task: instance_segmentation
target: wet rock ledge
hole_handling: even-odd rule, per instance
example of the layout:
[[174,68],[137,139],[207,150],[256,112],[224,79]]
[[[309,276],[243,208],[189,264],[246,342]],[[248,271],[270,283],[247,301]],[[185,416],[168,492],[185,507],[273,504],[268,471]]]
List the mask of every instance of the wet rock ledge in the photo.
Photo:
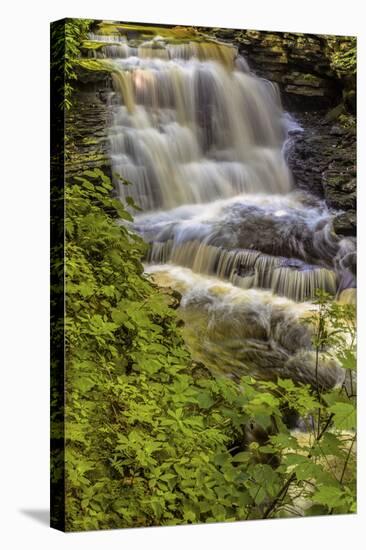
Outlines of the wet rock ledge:
[[94,168],[101,168],[108,176],[110,171],[110,164],[108,152],[108,139],[107,135],[108,111],[106,105],[100,98],[98,92],[92,91],[79,91],[76,95],[75,100],[75,104],[66,117],[65,135],[68,140],[67,155],[65,165],[67,179],[80,174],[85,170],[91,170]]
[[80,174],[85,170],[91,170],[98,167],[111,178],[110,162],[108,149],[109,145],[107,129],[109,125],[110,110],[107,106],[107,95],[113,90],[110,78],[106,72],[93,69],[88,70],[82,67],[76,66],[77,77],[71,111],[66,112],[65,123],[65,135],[68,142],[65,166],[67,179]]

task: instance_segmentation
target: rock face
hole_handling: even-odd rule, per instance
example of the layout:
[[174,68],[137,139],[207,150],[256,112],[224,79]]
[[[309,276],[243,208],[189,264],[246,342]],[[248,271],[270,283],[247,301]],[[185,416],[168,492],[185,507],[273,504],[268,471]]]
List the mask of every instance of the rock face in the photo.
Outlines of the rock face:
[[330,106],[341,94],[339,83],[332,75],[329,62],[324,55],[324,46],[320,37],[314,37],[307,35],[298,35],[290,33],[264,33],[253,31],[247,31],[243,34],[238,36],[239,51],[245,55],[253,69],[267,78],[279,85],[286,108],[306,109]]
[[[334,229],[337,234],[345,236],[352,236],[356,234],[356,137],[353,117],[345,117],[349,124],[348,128],[341,124],[338,119],[333,120],[329,113],[320,112],[312,113],[294,113],[295,117],[303,128],[303,132],[295,132],[292,137],[292,144],[288,152],[288,162],[293,174],[296,185],[302,189],[312,192],[325,199],[328,206],[333,209],[341,211],[334,220]],[[345,119],[340,115],[342,121]]]
[[109,157],[107,149],[107,134],[108,110],[104,101],[103,90],[96,87],[94,91],[92,85],[87,92],[83,86],[75,95],[73,106],[71,110],[66,116],[66,125],[65,132],[66,136],[69,141],[68,148],[68,154],[65,165],[67,178],[79,175],[85,170],[96,168],[102,169],[106,174],[110,176],[110,166]]
[[355,95],[356,79],[351,67],[347,52],[344,62],[342,55],[353,47],[356,41],[351,37],[339,37],[294,33],[288,33],[227,29],[199,29],[212,35],[221,40],[233,42],[238,46],[239,52],[245,56],[251,69],[259,75],[275,82],[279,85],[286,109],[300,111],[328,108],[342,99],[347,102],[350,110],[355,109]]

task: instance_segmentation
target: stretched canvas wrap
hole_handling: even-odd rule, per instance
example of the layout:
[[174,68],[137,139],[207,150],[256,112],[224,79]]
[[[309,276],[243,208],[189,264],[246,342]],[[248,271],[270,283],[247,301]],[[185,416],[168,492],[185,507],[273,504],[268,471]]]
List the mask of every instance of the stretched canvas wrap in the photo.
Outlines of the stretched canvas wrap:
[[51,428],[51,525],[63,531],[77,531],[355,513],[356,509],[356,335],[355,323],[356,213],[356,39],[352,37],[70,19],[51,24],[52,133],[51,138],[52,287]]

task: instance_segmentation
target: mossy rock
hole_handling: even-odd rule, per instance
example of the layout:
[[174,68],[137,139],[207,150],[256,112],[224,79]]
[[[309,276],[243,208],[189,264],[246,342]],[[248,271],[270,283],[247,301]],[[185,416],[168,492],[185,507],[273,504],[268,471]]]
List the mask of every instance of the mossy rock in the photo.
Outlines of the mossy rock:
[[112,73],[113,69],[112,64],[106,60],[102,59],[90,59],[83,58],[76,60],[76,65],[87,71],[97,72]]
[[325,117],[325,121],[330,122],[336,121],[342,115],[346,112],[343,102],[332,109],[327,113]]
[[118,41],[113,42],[107,41],[102,41],[86,40],[84,41],[83,41],[81,46],[83,49],[90,50],[96,50],[100,49],[105,46],[115,45],[119,45],[122,43]]

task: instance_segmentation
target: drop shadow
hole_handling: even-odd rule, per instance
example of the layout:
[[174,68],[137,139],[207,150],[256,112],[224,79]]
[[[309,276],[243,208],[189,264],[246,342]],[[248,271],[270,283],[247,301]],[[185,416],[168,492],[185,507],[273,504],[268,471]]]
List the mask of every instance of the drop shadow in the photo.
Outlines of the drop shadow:
[[27,516],[32,519],[45,526],[49,527],[50,525],[50,511],[47,509],[21,509],[20,511],[23,515]]

